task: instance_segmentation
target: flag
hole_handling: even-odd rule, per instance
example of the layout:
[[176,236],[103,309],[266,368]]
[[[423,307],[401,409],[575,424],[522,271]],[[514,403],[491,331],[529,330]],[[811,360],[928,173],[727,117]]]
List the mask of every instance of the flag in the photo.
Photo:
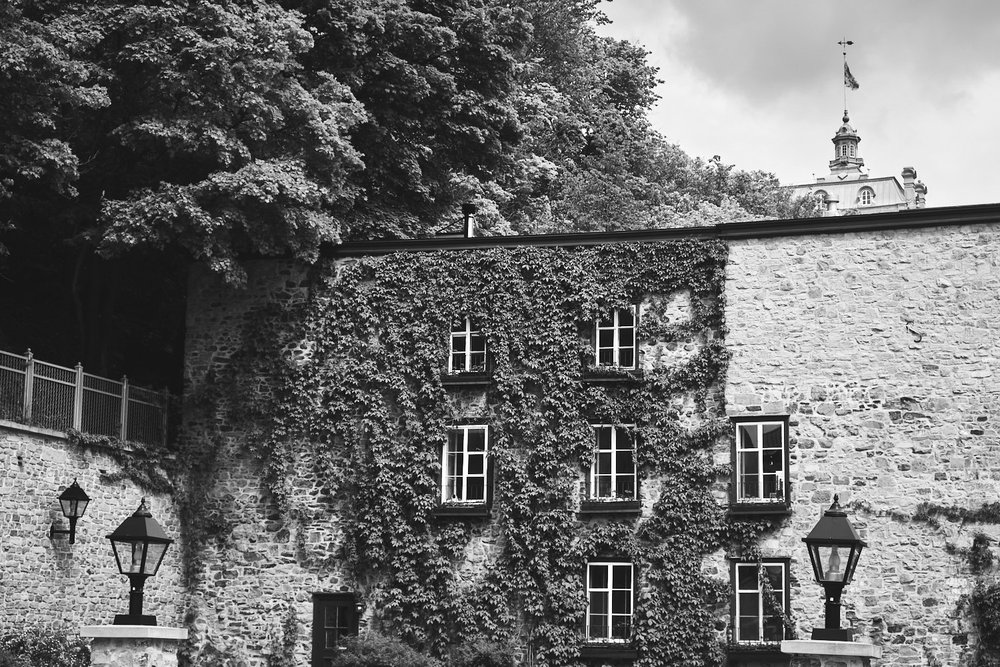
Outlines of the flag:
[[859,89],[859,84],[854,77],[851,72],[846,62],[844,64],[844,80],[845,86],[853,90]]

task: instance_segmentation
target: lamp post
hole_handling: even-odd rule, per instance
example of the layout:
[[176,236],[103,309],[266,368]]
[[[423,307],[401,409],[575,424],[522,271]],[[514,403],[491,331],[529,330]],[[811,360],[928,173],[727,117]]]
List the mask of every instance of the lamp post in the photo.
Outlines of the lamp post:
[[87,495],[74,479],[73,483],[65,489],[58,499],[60,503],[62,512],[69,522],[69,530],[57,529],[53,523],[50,527],[50,539],[59,534],[69,534],[69,544],[75,544],[75,533],[77,520],[83,516],[90,500]]
[[847,513],[839,506],[839,495],[834,495],[833,503],[806,538],[804,538],[817,582],[823,586],[825,593],[825,628],[813,628],[812,640],[853,641],[853,629],[840,629],[841,595],[844,587],[851,582],[861,550],[868,545],[859,536],[847,518]]
[[115,615],[114,625],[156,625],[155,615],[143,615],[142,611],[144,582],[147,578],[156,574],[167,549],[173,540],[167,537],[162,528],[153,518],[143,497],[138,509],[107,537],[111,542],[119,571],[130,579],[130,590],[129,613],[125,615]]

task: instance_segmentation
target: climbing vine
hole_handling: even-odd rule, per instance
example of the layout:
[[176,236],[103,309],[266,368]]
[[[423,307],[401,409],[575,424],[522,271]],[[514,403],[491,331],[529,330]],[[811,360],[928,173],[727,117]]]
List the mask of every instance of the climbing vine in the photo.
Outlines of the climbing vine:
[[[682,241],[578,248],[522,248],[450,252],[403,253],[331,263],[319,270],[309,304],[297,326],[308,352],[296,367],[287,367],[284,385],[268,395],[272,428],[252,441],[275,499],[284,502],[292,475],[309,474],[322,481],[321,498],[334,510],[344,534],[342,551],[380,628],[440,657],[452,646],[474,640],[509,641],[517,635],[528,639],[536,664],[578,666],[586,603],[582,574],[589,558],[629,558],[639,573],[634,633],[640,664],[722,664],[718,608],[728,599],[727,587],[701,569],[703,557],[734,541],[737,549],[751,550],[768,522],[729,523],[712,491],[725,471],[714,465],[712,452],[726,432],[720,398],[729,356],[724,346],[723,288],[726,248],[720,241]],[[577,513],[581,474],[591,464],[594,421],[636,425],[636,465],[656,497],[650,514],[641,519],[581,519]],[[465,418],[488,426],[495,501],[490,519],[437,517],[441,451],[450,425]],[[644,372],[590,382],[593,323],[602,313],[643,303],[638,336],[647,349],[681,351],[664,362],[648,364]],[[486,336],[493,363],[489,386],[481,389],[448,388],[442,381],[453,321],[469,316]],[[483,530],[499,535],[498,550],[479,577],[460,574],[466,548]],[[668,306],[672,295],[690,295],[689,318],[677,318]],[[312,469],[306,474],[290,465],[304,450]]]

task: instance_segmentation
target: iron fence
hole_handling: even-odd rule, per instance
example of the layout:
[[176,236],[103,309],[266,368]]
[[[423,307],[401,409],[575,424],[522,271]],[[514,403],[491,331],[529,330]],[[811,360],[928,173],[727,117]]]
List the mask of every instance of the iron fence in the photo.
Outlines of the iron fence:
[[25,357],[0,350],[0,419],[62,431],[73,429],[86,433],[109,436],[154,446],[166,444],[169,394],[166,390],[160,392],[129,384],[127,377],[117,381],[86,373],[79,364],[73,369],[36,360],[29,349]]

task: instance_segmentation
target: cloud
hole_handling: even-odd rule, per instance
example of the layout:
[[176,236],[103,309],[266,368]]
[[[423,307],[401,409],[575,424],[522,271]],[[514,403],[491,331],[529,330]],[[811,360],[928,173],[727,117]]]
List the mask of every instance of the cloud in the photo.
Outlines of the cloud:
[[[969,0],[959,3],[934,2],[930,0],[843,0],[838,3],[791,0],[618,0],[605,8],[617,23],[657,26],[659,44],[646,44],[693,69],[712,83],[755,103],[779,102],[786,98],[828,89],[831,81],[839,86],[841,73],[841,47],[836,43],[845,36],[856,43],[847,52],[851,68],[862,87],[904,81],[922,88],[931,98],[944,105],[956,92],[1000,68],[996,42],[1000,31],[1000,3],[995,0]],[[881,72],[885,81],[872,77]]]

